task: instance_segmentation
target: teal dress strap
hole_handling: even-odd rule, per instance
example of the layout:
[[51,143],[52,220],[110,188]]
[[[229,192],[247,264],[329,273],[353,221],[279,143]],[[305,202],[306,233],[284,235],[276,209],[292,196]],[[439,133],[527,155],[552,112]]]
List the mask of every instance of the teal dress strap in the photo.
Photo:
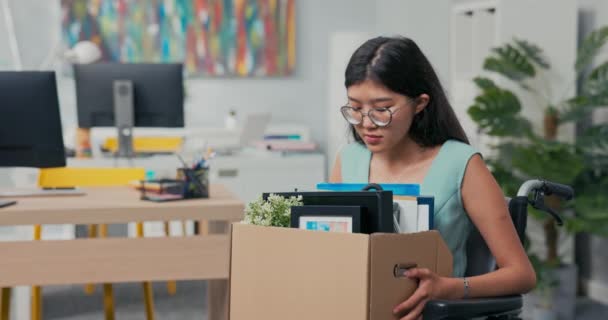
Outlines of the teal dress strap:
[[369,166],[372,154],[365,146],[359,143],[352,143],[347,145],[342,149],[340,154],[341,166],[342,183],[368,183],[369,177]]
[[460,205],[462,205],[461,198],[461,188],[468,163],[475,154],[481,155],[478,151],[471,146],[456,140],[449,140],[444,143],[439,152],[433,161],[425,177],[421,186],[421,193],[431,194],[435,196],[435,213],[440,212],[444,204],[452,197],[456,197]]

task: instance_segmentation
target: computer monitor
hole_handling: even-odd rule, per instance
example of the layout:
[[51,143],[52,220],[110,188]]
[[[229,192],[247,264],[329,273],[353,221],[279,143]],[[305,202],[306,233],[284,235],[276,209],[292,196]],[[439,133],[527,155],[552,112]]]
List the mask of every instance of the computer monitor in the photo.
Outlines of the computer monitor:
[[63,140],[55,72],[18,72],[6,71],[0,73],[0,167],[33,167],[37,168],[62,167],[66,165],[65,152]]
[[[303,205],[348,206],[360,206],[362,210],[361,213],[361,227],[362,233],[395,233],[393,214],[393,195],[392,191],[367,191],[337,192],[325,191],[299,192],[276,192],[272,193],[283,197],[302,196]],[[262,199],[266,200],[271,193],[263,193]]]
[[87,128],[105,126],[115,126],[118,130],[119,149],[118,156],[132,156],[132,127],[184,127],[184,105],[183,67],[181,63],[142,64],[136,63],[97,63],[85,65],[74,65],[74,75],[76,82],[76,92],[78,115],[78,124],[80,128]]

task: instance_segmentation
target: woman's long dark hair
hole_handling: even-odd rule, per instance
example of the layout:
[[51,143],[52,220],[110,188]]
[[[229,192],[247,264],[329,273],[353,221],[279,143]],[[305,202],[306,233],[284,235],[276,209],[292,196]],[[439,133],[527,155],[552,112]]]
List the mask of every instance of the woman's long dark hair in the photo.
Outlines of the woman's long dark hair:
[[[415,98],[425,93],[430,97],[428,104],[422,111],[415,115],[409,134],[412,139],[421,146],[438,146],[451,138],[469,144],[468,139],[449,102],[437,76],[430,63],[413,40],[402,37],[393,38],[385,37],[377,37],[367,41],[356,50],[349,61],[345,74],[345,88],[369,80],[381,84],[392,91],[406,96],[410,98]],[[357,142],[364,143],[352,125],[351,128],[352,134]]]

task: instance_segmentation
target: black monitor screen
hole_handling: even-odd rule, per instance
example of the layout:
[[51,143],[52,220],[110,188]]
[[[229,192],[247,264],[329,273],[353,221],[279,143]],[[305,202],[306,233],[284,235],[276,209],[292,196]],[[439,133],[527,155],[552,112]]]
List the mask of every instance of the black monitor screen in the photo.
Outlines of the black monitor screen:
[[178,63],[172,64],[133,64],[111,63],[97,63],[86,65],[74,65],[74,71],[78,112],[78,125],[82,128],[115,126],[113,84],[115,80],[129,80],[133,82],[134,100],[134,125],[138,127],[184,127],[183,105],[184,99],[183,74],[183,65]]
[[65,167],[65,151],[63,141],[56,81],[54,72],[0,72],[0,167]]

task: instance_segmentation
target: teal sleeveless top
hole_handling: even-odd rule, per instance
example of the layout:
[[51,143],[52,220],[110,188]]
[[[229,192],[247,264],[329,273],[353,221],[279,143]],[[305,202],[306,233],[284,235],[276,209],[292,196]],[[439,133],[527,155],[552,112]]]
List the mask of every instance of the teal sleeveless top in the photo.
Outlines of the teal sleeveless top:
[[[434,219],[435,229],[439,231],[453,255],[453,277],[463,277],[467,266],[466,256],[466,242],[473,225],[463,206],[461,194],[461,186],[467,165],[472,156],[480,153],[469,145],[455,140],[448,140],[441,147],[426,175],[420,187],[421,195],[434,196]],[[351,143],[343,148],[340,153],[342,182],[347,183],[368,183],[370,163],[372,154],[364,145],[357,143]]]

